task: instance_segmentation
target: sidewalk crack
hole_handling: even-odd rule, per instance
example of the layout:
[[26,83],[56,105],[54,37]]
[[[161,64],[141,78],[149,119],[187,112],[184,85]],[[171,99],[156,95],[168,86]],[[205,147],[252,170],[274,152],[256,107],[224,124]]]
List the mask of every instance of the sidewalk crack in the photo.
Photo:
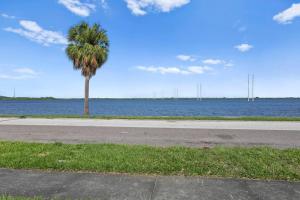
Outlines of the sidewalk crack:
[[155,180],[153,188],[150,196],[150,200],[153,200],[154,198],[154,194],[156,190],[157,182],[158,177],[155,177]]

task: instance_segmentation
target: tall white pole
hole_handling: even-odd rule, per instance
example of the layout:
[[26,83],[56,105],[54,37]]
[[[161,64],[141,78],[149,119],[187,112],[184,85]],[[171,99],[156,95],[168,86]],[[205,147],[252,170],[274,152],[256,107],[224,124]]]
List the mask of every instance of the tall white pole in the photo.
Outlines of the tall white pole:
[[197,84],[196,87],[196,100],[199,100],[199,84]]
[[248,103],[250,100],[250,75],[248,73]]
[[254,73],[252,76],[252,101],[254,101]]
[[202,84],[200,84],[200,88],[198,89],[200,89],[199,93],[200,99],[201,102],[202,100]]
[[178,99],[179,95],[179,91],[178,88],[175,88],[174,91],[174,99]]

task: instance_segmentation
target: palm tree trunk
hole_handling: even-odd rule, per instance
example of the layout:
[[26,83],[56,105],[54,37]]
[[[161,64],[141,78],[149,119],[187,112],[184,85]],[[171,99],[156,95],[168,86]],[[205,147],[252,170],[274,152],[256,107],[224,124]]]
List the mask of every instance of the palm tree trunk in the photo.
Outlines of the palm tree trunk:
[[84,107],[84,115],[89,115],[89,82],[90,78],[89,77],[85,77],[85,89],[84,93],[85,92]]

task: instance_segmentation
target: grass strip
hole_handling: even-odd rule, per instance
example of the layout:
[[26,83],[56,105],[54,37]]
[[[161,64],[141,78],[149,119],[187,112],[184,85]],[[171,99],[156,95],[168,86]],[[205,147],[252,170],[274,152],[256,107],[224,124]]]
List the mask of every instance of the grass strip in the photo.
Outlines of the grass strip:
[[42,200],[42,198],[34,197],[20,197],[6,196],[0,196],[0,200]]
[[4,168],[25,169],[48,169],[62,171],[80,171],[122,173],[137,174],[160,175],[210,176],[215,177],[228,177],[258,179],[287,180],[300,180],[300,149],[286,149],[282,150],[265,147],[244,148],[238,147],[227,148],[223,147],[207,148],[203,149],[180,147],[176,147],[162,148],[136,145],[138,146],[107,144],[63,144],[59,143],[47,144],[32,143],[10,142],[0,142],[0,167]]
[[206,116],[93,116],[71,115],[0,115],[0,117],[7,118],[13,117],[22,118],[43,118],[50,119],[65,118],[86,119],[117,119],[138,120],[212,120],[233,121],[300,121],[300,117],[282,117],[260,116],[244,116],[238,117]]

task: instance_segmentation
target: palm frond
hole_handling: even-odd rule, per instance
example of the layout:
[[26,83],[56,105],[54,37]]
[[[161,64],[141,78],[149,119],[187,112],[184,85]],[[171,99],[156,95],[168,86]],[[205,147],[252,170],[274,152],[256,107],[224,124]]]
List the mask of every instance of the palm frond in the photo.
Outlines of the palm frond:
[[68,57],[73,63],[74,69],[80,69],[83,76],[91,78],[90,77],[96,74],[97,69],[101,68],[101,67],[107,60],[109,52],[109,40],[106,32],[99,24],[95,24],[90,26],[85,22],[81,22],[81,23],[70,28],[68,35],[69,46],[66,49],[66,53]]

